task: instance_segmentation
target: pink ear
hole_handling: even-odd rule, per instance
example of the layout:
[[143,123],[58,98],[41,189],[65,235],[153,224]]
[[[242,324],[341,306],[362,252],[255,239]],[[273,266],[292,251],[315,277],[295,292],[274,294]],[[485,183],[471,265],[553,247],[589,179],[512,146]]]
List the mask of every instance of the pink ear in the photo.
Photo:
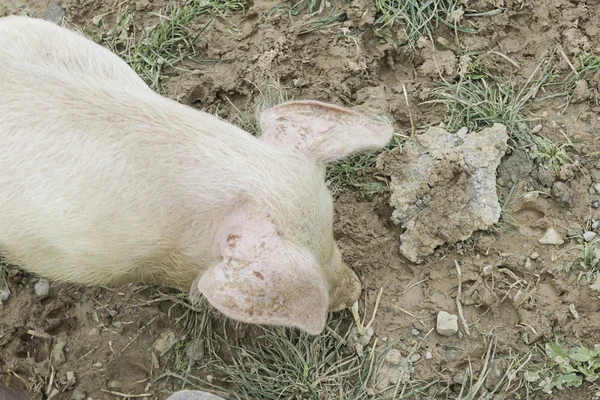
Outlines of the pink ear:
[[333,161],[361,151],[374,150],[385,147],[393,135],[393,128],[388,124],[365,116],[359,113],[340,107],[315,101],[292,101],[263,111],[260,117],[260,122],[263,133],[261,138],[264,142],[283,147],[300,149],[310,151],[318,161],[325,162]]
[[230,318],[249,323],[298,327],[310,334],[318,334],[324,329],[329,301],[327,287],[318,265],[311,253],[280,237],[274,222],[269,215],[252,206],[245,205],[229,217],[220,234],[219,243],[223,260],[206,271],[198,283],[198,289],[213,306]]

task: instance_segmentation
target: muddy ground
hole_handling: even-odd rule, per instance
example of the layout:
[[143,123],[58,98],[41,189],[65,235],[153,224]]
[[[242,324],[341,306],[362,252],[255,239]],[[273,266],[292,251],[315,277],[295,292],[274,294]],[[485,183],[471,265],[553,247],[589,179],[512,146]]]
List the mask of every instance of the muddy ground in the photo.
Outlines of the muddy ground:
[[[336,200],[335,234],[347,262],[359,275],[365,286],[363,300],[372,311],[379,289],[384,289],[373,330],[380,343],[394,343],[405,355],[419,342],[418,357],[413,357],[413,381],[459,381],[464,369],[481,370],[489,344],[494,341],[498,370],[503,372],[511,360],[521,360],[559,333],[571,343],[591,347],[600,342],[600,293],[589,287],[595,276],[581,264],[582,232],[591,230],[591,219],[600,220],[595,184],[600,182],[599,139],[598,134],[600,77],[596,74],[564,113],[558,112],[563,98],[532,102],[533,126],[543,124],[542,133],[559,144],[572,140],[570,167],[557,177],[544,171],[515,145],[508,150],[498,170],[497,191],[502,203],[514,188],[508,212],[517,230],[505,223],[488,232],[477,232],[465,242],[440,247],[420,264],[411,263],[399,254],[400,229],[389,220],[392,213],[386,192],[366,195],[358,189],[338,193]],[[268,15],[274,3],[257,0],[244,11],[216,19],[195,46],[198,59],[223,61],[208,63],[186,63],[182,68],[170,70],[163,86],[167,96],[230,119],[237,109],[249,109],[260,95],[255,85],[274,78],[295,99],[315,99],[389,114],[399,136],[411,137],[413,124],[417,132],[445,121],[445,108],[422,103],[425,94],[443,81],[455,81],[461,72],[460,57],[470,52],[497,51],[514,61],[492,54],[485,59],[487,67],[508,81],[526,82],[544,55],[561,45],[561,72],[568,74],[569,64],[563,61],[585,51],[600,55],[600,11],[595,1],[541,0],[469,1],[469,10],[483,12],[502,7],[497,15],[464,18],[463,24],[477,30],[476,34],[461,33],[442,26],[435,31],[434,42],[420,41],[413,52],[403,53],[377,35],[375,1],[356,0],[344,7],[348,20],[308,33],[301,33],[301,18]],[[163,374],[177,369],[178,357],[162,350],[182,332],[187,309],[152,287],[137,286],[100,288],[51,284],[49,295],[40,301],[33,288],[38,279],[10,266],[7,281],[12,297],[0,309],[0,375],[14,388],[28,388],[39,400],[60,387],[54,399],[105,399],[124,398],[107,391],[165,399],[171,391],[181,389],[182,381]],[[62,2],[68,22],[95,36],[116,27],[118,15],[134,10],[138,26],[147,27],[157,23],[155,14],[167,5],[162,0],[118,1],[69,0]],[[461,323],[459,333],[444,337],[435,331],[437,312],[444,311],[457,315],[458,265],[461,269],[461,301],[468,332]],[[0,12],[42,15],[48,1],[1,0]],[[538,243],[548,227],[554,227],[565,242],[559,246]],[[588,383],[568,397],[592,398],[596,390]],[[525,398],[526,389],[514,383],[507,398]],[[208,359],[199,358],[197,375],[206,376]],[[210,17],[201,17],[190,29],[200,29]],[[68,383],[67,373],[73,371],[76,381]],[[393,32],[402,37],[402,25]],[[522,199],[524,193],[539,193]],[[374,167],[366,174],[377,174]]]

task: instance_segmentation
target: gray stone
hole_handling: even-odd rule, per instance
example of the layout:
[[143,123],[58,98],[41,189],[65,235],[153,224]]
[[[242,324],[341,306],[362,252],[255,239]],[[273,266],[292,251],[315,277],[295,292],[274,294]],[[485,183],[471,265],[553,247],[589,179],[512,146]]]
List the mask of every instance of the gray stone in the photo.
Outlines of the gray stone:
[[588,231],[583,233],[583,237],[586,242],[590,242],[591,241],[596,237],[596,233],[591,231]]
[[437,320],[437,324],[436,329],[439,334],[445,336],[450,336],[458,332],[458,318],[456,315],[450,314],[444,311],[438,312]]
[[539,124],[535,126],[531,129],[531,132],[534,134],[536,134],[542,131],[543,127],[543,125],[541,124]]
[[37,296],[40,300],[42,300],[48,297],[50,288],[50,285],[48,281],[44,279],[40,279],[34,286],[34,290]]
[[62,24],[63,20],[66,15],[65,11],[55,0],[51,0],[42,15],[42,19],[52,22],[56,24]]
[[4,303],[7,302],[10,296],[10,292],[9,291],[5,289],[0,291],[0,302]]
[[76,379],[75,375],[73,371],[68,371],[66,374],[67,387],[71,387],[76,384]]

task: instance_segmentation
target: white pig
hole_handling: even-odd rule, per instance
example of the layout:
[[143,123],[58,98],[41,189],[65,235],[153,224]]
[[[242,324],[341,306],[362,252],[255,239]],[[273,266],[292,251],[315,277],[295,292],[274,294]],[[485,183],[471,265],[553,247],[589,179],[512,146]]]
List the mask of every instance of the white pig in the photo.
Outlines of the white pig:
[[390,125],[337,106],[311,101],[292,101],[264,111],[259,118],[263,134],[259,139],[229,123],[155,93],[115,54],[77,33],[42,20],[23,17],[0,17],[0,253],[7,261],[51,280],[92,285],[104,285],[137,282],[163,285],[200,293],[227,317],[250,323],[297,327],[313,335],[323,331],[327,313],[349,307],[360,295],[361,285],[355,273],[345,265],[332,235],[333,201],[324,180],[324,164],[356,152],[384,147],[394,133]]

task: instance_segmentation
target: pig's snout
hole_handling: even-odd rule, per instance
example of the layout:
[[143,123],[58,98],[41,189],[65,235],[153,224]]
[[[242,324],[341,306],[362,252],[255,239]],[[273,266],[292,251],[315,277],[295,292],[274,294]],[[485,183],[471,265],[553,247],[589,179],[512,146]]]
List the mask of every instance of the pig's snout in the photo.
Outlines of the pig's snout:
[[360,296],[362,288],[361,282],[355,272],[345,265],[344,271],[337,281],[333,283],[330,292],[330,298],[329,311],[332,312],[339,311],[352,306],[357,301]]

